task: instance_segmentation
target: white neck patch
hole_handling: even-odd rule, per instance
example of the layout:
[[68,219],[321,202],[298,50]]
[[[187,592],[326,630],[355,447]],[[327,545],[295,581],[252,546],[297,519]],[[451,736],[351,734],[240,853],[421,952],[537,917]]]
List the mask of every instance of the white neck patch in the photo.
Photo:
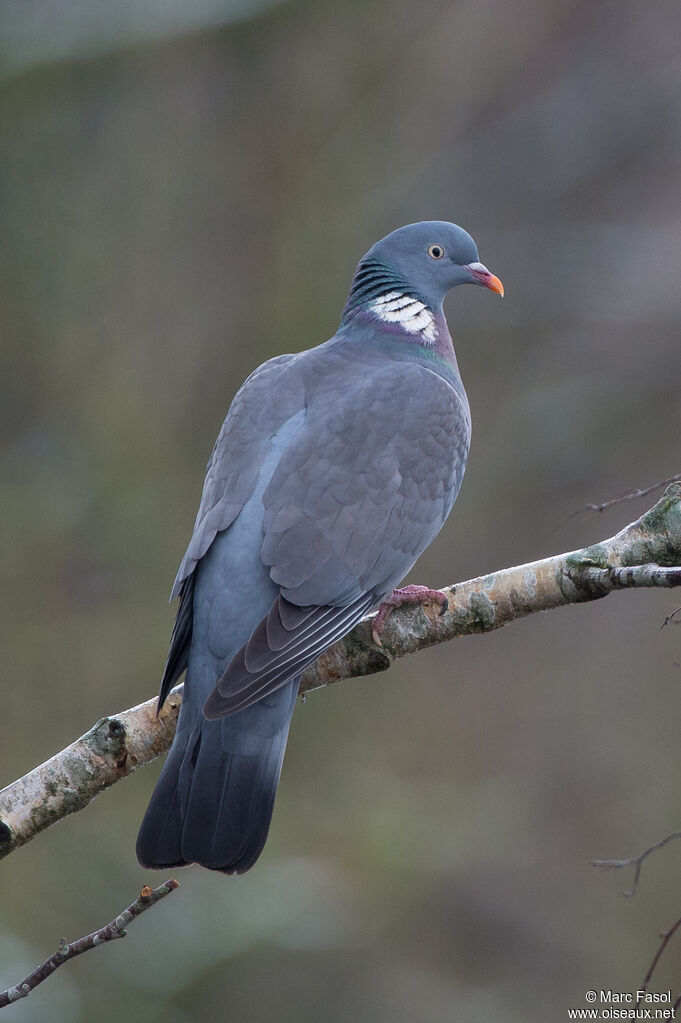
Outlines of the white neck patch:
[[396,291],[391,291],[379,297],[369,307],[370,311],[385,322],[398,323],[409,333],[421,334],[425,340],[431,343],[435,341],[438,333],[433,314],[423,303],[416,299]]

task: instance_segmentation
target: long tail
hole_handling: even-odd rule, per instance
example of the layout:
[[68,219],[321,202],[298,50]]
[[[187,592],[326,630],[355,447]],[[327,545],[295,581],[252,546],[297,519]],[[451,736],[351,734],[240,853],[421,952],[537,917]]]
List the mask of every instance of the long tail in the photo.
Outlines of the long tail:
[[137,858],[144,868],[166,868],[193,863],[226,873],[243,873],[253,866],[263,849],[269,828],[299,681],[296,679],[257,703],[226,718],[209,721],[204,718],[200,707],[187,704],[182,707],[176,735],[141,826],[137,842]]

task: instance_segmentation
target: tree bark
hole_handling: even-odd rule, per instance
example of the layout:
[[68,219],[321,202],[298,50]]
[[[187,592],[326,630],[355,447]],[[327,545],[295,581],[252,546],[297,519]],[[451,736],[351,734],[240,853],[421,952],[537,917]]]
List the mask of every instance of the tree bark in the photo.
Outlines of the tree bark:
[[[403,606],[392,613],[382,633],[382,648],[372,642],[370,615],[304,672],[300,687],[301,694],[347,678],[367,675],[388,669],[394,659],[466,634],[489,632],[534,613],[604,597],[615,590],[633,587],[673,587],[681,585],[681,484],[674,483],[651,509],[611,538],[582,549],[503,570],[444,588],[450,606],[443,616],[437,606]],[[182,685],[172,691],[159,718],[155,714],[156,698],[111,717],[104,718],[74,743],[0,792],[0,857],[8,854],[59,820],[87,806],[101,791],[164,753],[171,745],[182,696]]]

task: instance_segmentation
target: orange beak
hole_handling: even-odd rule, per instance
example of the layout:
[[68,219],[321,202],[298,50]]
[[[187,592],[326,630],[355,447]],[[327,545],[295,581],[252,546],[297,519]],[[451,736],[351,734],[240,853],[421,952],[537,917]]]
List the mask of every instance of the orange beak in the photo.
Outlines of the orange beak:
[[504,288],[500,279],[493,274],[481,263],[474,263],[466,265],[472,277],[472,282],[481,286],[487,287],[497,293],[502,297],[504,296]]

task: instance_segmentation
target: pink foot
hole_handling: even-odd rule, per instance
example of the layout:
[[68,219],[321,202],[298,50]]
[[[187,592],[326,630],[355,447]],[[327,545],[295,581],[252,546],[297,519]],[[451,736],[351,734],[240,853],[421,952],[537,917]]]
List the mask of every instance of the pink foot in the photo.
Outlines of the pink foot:
[[445,593],[439,590],[420,585],[410,585],[395,590],[380,605],[372,626],[372,637],[375,644],[382,647],[380,636],[387,620],[394,609],[408,603],[419,603],[436,602],[441,606],[440,614],[444,614],[448,608],[448,599]]

